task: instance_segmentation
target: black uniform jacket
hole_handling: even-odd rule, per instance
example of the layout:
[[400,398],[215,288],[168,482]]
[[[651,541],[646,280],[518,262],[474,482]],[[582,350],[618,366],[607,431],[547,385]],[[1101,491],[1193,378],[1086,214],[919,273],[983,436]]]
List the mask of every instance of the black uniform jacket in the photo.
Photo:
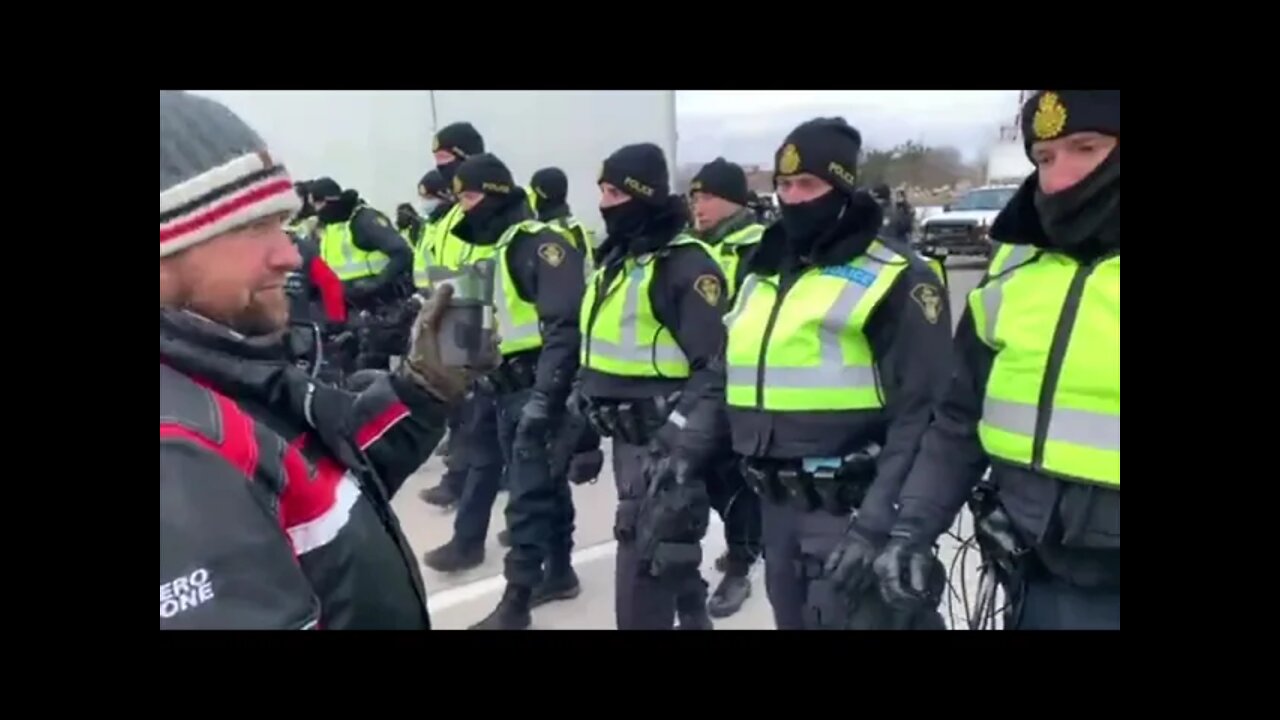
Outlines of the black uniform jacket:
[[281,343],[247,339],[195,314],[161,309],[160,357],[160,546],[161,628],[361,629],[366,628],[428,629],[426,595],[416,560],[389,505],[390,498],[431,453],[444,431],[446,409],[439,400],[401,377],[383,376],[359,396],[315,383],[285,360]]

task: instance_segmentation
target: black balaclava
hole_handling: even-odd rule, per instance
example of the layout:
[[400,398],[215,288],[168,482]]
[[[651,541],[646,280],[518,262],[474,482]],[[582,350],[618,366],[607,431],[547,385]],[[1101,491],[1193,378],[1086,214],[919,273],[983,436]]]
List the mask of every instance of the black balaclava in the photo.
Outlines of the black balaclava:
[[[875,206],[874,200],[857,188],[856,170],[861,144],[861,134],[842,118],[816,118],[801,124],[788,135],[775,157],[775,177],[808,173],[824,179],[833,186],[832,191],[806,202],[780,205],[780,222],[785,231],[789,245],[796,256],[809,257],[817,253],[847,230],[854,229],[847,227],[855,217],[860,225],[872,214],[865,205]],[[879,227],[883,213],[875,212],[874,227]],[[858,213],[846,212],[857,205]]]
[[633,199],[628,202],[601,209],[610,246],[621,245],[629,247],[645,233],[650,226],[670,218],[673,212],[687,212],[683,198],[670,195],[668,167],[661,148],[650,142],[623,147],[608,157],[602,166],[599,182],[608,182]]
[[504,231],[512,224],[512,209],[527,203],[527,197],[523,189],[516,186],[509,170],[498,158],[490,154],[480,154],[467,159],[459,166],[453,182],[454,193],[460,198],[463,192],[474,191],[483,192],[484,198],[468,211],[452,232],[459,239],[472,244],[486,246],[495,244]]
[[317,215],[321,223],[326,225],[346,221],[350,219],[359,201],[358,191],[351,189],[343,190],[333,179],[325,177],[312,181],[310,188],[311,197],[315,200],[322,200],[327,203],[322,209],[318,210]]
[[[1036,186],[1034,203],[1042,228],[1053,246],[1066,250],[1084,249],[1086,255],[1094,255],[1105,246],[1119,245],[1120,188],[1120,148],[1118,144],[1101,164],[1075,185],[1048,196]],[[1096,250],[1083,248],[1090,243],[1097,244]]]
[[461,163],[468,158],[485,152],[485,147],[482,135],[468,122],[457,122],[446,126],[437,133],[433,141],[433,152],[444,150],[451,152],[455,157],[454,161],[436,166],[446,183],[451,184],[454,176]]

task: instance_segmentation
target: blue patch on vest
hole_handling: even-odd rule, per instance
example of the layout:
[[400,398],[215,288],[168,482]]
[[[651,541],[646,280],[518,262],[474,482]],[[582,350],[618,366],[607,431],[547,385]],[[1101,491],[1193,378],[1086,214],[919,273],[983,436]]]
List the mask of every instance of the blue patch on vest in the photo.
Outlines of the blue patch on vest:
[[824,275],[838,277],[858,284],[864,287],[870,287],[874,282],[877,276],[876,274],[864,269],[845,265],[824,268],[821,273]]

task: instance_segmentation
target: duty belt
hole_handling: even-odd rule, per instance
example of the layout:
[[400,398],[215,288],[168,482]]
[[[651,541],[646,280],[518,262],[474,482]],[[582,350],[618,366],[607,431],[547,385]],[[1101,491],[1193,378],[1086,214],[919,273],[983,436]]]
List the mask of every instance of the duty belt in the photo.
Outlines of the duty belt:
[[540,352],[527,352],[505,358],[502,365],[477,382],[487,391],[500,395],[516,393],[533,387],[536,381],[537,362]]
[[878,445],[845,456],[836,464],[808,469],[805,462],[799,459],[743,458],[742,471],[747,485],[761,497],[776,503],[785,503],[807,513],[820,509],[835,515],[846,516],[859,508],[875,476]]

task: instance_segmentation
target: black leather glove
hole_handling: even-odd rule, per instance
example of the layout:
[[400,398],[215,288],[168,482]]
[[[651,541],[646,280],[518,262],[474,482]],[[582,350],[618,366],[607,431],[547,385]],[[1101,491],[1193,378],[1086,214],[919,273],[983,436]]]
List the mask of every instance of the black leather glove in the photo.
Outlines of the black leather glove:
[[824,570],[827,577],[831,578],[836,588],[848,595],[854,595],[872,586],[875,579],[872,568],[879,550],[879,544],[874,541],[868,532],[858,526],[856,522],[851,522],[840,543],[828,557]]
[[911,610],[926,606],[935,607],[940,600],[945,580],[945,572],[929,546],[906,537],[894,536],[874,562],[874,570],[879,579],[881,593],[887,603],[899,610]]
[[516,427],[514,443],[524,446],[545,444],[547,440],[547,435],[551,422],[551,405],[549,397],[545,392],[536,389],[531,392],[528,400],[523,407]]

